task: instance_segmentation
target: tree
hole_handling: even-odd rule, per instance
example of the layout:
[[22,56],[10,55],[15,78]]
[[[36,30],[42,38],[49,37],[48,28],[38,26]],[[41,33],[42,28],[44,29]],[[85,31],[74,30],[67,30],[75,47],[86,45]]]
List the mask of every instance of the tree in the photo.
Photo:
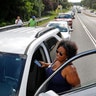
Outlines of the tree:
[[82,0],[81,4],[82,2],[82,6],[83,5],[89,8],[96,9],[95,4],[96,6],[96,0]]
[[57,7],[59,3],[60,4],[64,7],[62,8],[67,8],[68,4],[67,0],[39,0],[41,2],[37,2],[39,1],[37,0],[1,0],[0,7],[0,25],[2,21],[3,22],[7,22],[14,23],[15,20],[18,15],[20,16],[23,21],[26,20],[27,20],[31,17],[29,16],[36,15],[34,16],[38,17],[43,14],[45,15],[45,13],[49,11],[56,10]]

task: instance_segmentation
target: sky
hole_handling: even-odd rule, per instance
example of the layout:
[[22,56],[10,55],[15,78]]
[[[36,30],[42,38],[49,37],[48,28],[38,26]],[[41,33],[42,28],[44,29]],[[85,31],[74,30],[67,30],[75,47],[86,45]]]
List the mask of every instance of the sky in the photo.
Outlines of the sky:
[[81,0],[67,0],[70,2],[81,2]]

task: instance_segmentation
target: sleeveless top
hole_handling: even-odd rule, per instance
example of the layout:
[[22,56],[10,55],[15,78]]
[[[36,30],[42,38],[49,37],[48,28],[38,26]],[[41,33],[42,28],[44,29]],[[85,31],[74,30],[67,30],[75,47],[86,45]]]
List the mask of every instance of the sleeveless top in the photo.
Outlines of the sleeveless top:
[[[62,78],[61,71],[61,69],[59,72],[55,74],[55,75],[48,83],[47,91],[48,90],[52,90],[56,92],[57,93],[63,92],[71,89],[72,87],[66,80],[63,76]],[[52,69],[52,67],[50,67],[46,69],[46,73],[47,79],[54,71]]]

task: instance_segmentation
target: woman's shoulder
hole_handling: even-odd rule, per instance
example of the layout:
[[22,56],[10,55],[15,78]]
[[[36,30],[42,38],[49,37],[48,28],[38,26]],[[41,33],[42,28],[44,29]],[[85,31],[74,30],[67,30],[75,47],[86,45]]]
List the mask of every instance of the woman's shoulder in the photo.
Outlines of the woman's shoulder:
[[66,67],[68,69],[73,68],[71,69],[75,68],[74,64],[73,63],[69,63]]
[[76,69],[74,65],[72,64],[74,63],[71,63],[67,65],[63,70],[63,71],[68,72],[72,71],[72,70]]

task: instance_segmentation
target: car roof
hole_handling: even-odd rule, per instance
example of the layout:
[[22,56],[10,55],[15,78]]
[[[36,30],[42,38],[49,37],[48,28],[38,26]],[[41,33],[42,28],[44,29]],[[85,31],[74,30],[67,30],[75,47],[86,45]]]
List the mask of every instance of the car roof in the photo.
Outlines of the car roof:
[[61,15],[66,13],[58,13],[58,15]]
[[67,12],[65,13],[60,13],[57,15],[67,15],[65,14],[71,15],[71,12]]
[[35,27],[37,28],[33,27],[34,28],[30,27],[21,27],[19,28],[14,29],[3,31],[5,32],[0,32],[0,51],[2,52],[17,53],[23,54],[28,46],[32,41],[36,39],[36,35],[38,38],[38,32],[40,32],[45,29],[48,30],[47,28],[43,27]]

